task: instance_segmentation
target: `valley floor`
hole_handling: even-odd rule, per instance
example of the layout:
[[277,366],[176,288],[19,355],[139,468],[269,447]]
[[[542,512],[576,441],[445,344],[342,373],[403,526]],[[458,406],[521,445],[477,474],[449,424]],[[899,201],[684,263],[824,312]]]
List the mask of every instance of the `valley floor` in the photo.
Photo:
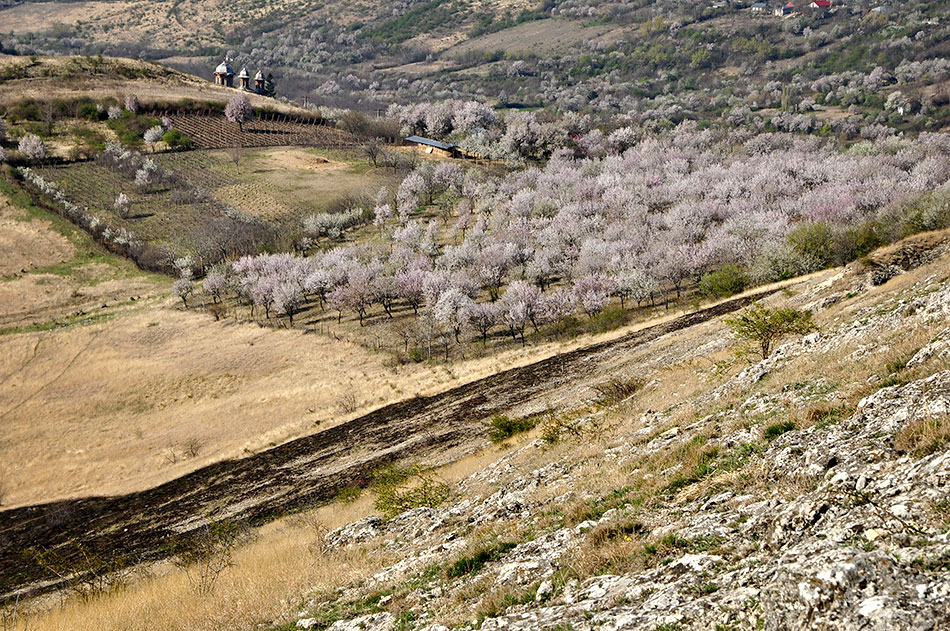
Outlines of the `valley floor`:
[[79,229],[29,204],[22,194],[8,187],[0,201],[0,243],[7,243],[0,279],[0,418],[5,432],[0,443],[0,506],[9,507],[91,495],[118,494],[152,487],[221,459],[243,457],[395,401],[436,392],[585,343],[585,339],[523,350],[448,366],[425,365],[387,366],[384,355],[332,336],[263,328],[251,323],[218,322],[206,313],[184,310],[168,296],[171,282],[165,277],[142,274],[129,262],[105,253]]
[[[168,299],[170,282],[106,253],[74,226],[40,209],[6,180],[0,182],[0,421],[0,551],[8,590],[37,575],[36,552],[45,545],[115,545],[146,560],[126,588],[86,600],[67,593],[30,603],[29,629],[209,629],[239,627],[402,629],[432,627],[620,629],[938,628],[950,622],[950,486],[947,448],[950,443],[950,263],[945,232],[916,236],[852,265],[760,290],[764,303],[812,310],[822,330],[781,347],[767,360],[748,364],[734,357],[735,344],[720,317],[746,303],[728,303],[565,342],[546,343],[446,365],[396,364],[360,345],[329,335],[217,319]],[[171,566],[154,539],[202,528],[208,517],[269,521],[290,509],[304,512],[263,526],[235,549],[213,590],[194,590],[194,571]],[[401,501],[387,507],[378,485],[351,502],[379,466],[394,458],[416,459],[436,477],[408,477]],[[495,413],[538,425],[490,448],[483,425]],[[23,608],[3,609],[3,628],[26,628],[11,621]],[[435,484],[435,499],[412,500],[428,484]]]

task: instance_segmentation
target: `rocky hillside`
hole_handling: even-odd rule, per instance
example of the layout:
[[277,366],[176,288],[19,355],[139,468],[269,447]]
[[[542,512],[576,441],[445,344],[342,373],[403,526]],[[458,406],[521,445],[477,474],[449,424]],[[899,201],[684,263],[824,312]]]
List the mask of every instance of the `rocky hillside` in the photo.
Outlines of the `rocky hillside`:
[[373,515],[325,535],[321,555],[369,554],[383,560],[374,576],[332,591],[315,593],[277,625],[283,629],[539,629],[938,629],[950,626],[950,409],[950,259],[931,236],[925,251],[907,244],[769,298],[767,303],[813,310],[821,330],[781,345],[768,359],[745,365],[731,358],[735,343],[721,322],[711,322],[655,340],[627,354],[610,384],[628,383],[628,389],[599,384],[586,400],[545,415],[530,439],[453,486],[447,503],[413,508],[387,520]]

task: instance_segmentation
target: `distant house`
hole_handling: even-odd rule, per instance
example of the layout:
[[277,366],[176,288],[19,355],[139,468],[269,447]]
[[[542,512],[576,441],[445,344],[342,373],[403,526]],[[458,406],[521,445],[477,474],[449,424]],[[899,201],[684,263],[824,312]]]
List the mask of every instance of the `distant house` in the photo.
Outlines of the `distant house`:
[[832,5],[830,0],[813,0],[809,5],[810,8],[815,9],[819,9],[826,10],[830,9]]
[[869,13],[876,15],[885,15],[890,13],[890,8],[885,6],[878,6],[871,9]]
[[764,13],[768,8],[768,3],[753,3],[750,8],[751,12],[756,13]]
[[775,16],[783,17],[788,16],[793,14],[795,10],[795,5],[791,2],[787,3],[787,4],[776,7],[773,12]]
[[405,140],[414,146],[420,151],[427,154],[441,155],[447,157],[455,157],[459,155],[458,149],[455,145],[417,136],[410,136]]

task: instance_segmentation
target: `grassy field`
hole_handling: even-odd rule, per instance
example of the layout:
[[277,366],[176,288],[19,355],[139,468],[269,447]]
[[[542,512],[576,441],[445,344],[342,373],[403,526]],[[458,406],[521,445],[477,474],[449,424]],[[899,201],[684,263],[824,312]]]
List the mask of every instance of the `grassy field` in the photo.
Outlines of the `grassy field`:
[[311,213],[325,211],[330,206],[350,198],[371,197],[383,186],[396,187],[398,178],[387,170],[374,170],[367,161],[356,157],[351,152],[289,147],[272,148],[243,149],[236,165],[230,153],[221,150],[167,154],[156,157],[159,164],[186,177],[191,183],[212,192],[218,200],[250,215],[267,220],[298,220]]
[[83,319],[86,315],[107,313],[111,307],[166,288],[169,282],[165,278],[141,273],[131,261],[105,253],[84,233],[65,220],[32,205],[28,196],[0,173],[0,243],[5,251],[0,269],[0,334],[5,335],[19,331],[50,329],[71,318]]
[[612,32],[619,32],[616,26],[592,25],[580,20],[556,19],[547,19],[526,22],[503,30],[469,39],[444,51],[443,56],[450,57],[474,51],[503,51],[513,53],[553,54],[563,52],[570,47],[589,40],[597,41]]
[[[0,54],[0,74],[3,78],[4,89],[0,91],[0,107],[28,98],[41,100],[87,98],[98,100],[108,97],[121,99],[130,94],[137,96],[141,102],[186,100],[227,102],[236,92],[232,89],[214,85],[210,77],[201,77],[178,71],[156,63],[109,57],[21,57]],[[287,113],[301,113],[301,109],[264,96],[247,94],[255,107],[269,107]],[[46,3],[27,3],[19,6],[26,10],[46,7]],[[0,23],[11,24],[2,18],[10,9],[0,11]]]

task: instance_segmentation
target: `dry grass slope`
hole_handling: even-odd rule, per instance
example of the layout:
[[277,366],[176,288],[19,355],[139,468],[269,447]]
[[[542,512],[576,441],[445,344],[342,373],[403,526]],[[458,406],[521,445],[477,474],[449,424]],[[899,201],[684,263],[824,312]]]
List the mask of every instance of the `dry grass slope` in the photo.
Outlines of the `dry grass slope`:
[[[274,523],[258,531],[256,541],[241,549],[213,596],[196,596],[182,572],[164,567],[127,589],[86,602],[76,600],[31,620],[31,629],[183,629],[251,628],[264,622],[292,629],[298,612],[325,620],[378,610],[404,616],[416,602],[414,594],[440,584],[443,595],[429,596],[424,608],[440,623],[463,625],[475,618],[496,616],[512,607],[530,611],[538,584],[517,587],[498,584],[495,573],[510,546],[565,526],[573,527],[618,508],[623,513],[589,530],[559,562],[552,588],[557,595],[573,580],[656,569],[687,552],[716,554],[737,565],[758,546],[733,547],[714,540],[684,538],[668,533],[669,524],[656,519],[675,519],[681,509],[725,492],[786,502],[814,489],[818,481],[800,471],[781,471],[757,456],[769,446],[769,427],[788,421],[798,433],[834,425],[852,413],[859,400],[891,384],[919,379],[947,366],[945,360],[907,368],[907,359],[939,332],[932,325],[882,331],[870,353],[863,337],[842,340],[831,352],[790,355],[764,379],[726,388],[716,397],[707,396],[722,384],[733,384],[745,364],[737,363],[723,323],[713,320],[658,339],[617,356],[603,357],[595,376],[555,404],[558,415],[583,421],[579,435],[563,434],[556,443],[539,449],[549,420],[475,456],[440,469],[439,475],[455,489],[453,501],[471,497],[477,504],[505,485],[570,466],[571,476],[558,475],[521,498],[525,505],[550,507],[533,514],[531,520],[510,516],[476,527],[454,526],[469,543],[400,578],[365,580],[376,571],[429,548],[384,537],[328,551],[323,541],[326,530],[373,512],[370,497],[335,504]],[[949,281],[944,258],[869,289],[850,291],[866,272],[858,265],[817,275],[773,296],[769,304],[819,305],[818,322],[825,333],[891,311]],[[947,434],[945,416],[910,425],[896,437],[898,449],[944,449]],[[641,385],[629,396],[604,398],[598,391],[611,376],[636,377]],[[698,576],[690,596],[699,599],[716,592],[716,583]],[[615,456],[650,444],[652,456],[631,463]],[[748,435],[748,445],[724,445],[721,440],[738,433]],[[776,408],[758,406],[762,401],[788,401]],[[789,403],[802,398],[808,405]]]

